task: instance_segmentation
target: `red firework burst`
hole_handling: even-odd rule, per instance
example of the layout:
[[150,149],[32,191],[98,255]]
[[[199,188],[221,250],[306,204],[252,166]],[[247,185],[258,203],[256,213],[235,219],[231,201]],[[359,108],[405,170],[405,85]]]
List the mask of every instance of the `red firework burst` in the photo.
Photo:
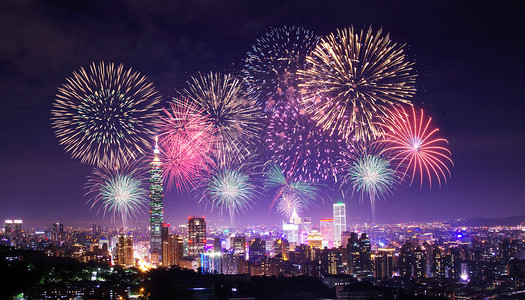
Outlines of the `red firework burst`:
[[215,150],[216,142],[213,127],[195,105],[190,104],[188,101],[174,100],[171,104],[170,111],[164,108],[164,115],[161,119],[161,133],[159,142],[162,166],[165,182],[169,191],[174,185],[178,191],[187,190],[191,187],[196,185],[202,174],[213,162],[211,157]]
[[439,131],[438,128],[431,129],[431,117],[425,118],[422,108],[419,113],[411,106],[411,113],[406,111],[403,107],[395,107],[390,110],[389,116],[386,120],[384,138],[389,152],[392,153],[392,160],[404,176],[411,172],[411,185],[416,177],[420,177],[420,188],[422,188],[424,178],[428,179],[430,188],[432,185],[432,178],[436,178],[440,187],[442,179],[445,183],[450,174],[450,170],[448,166],[453,164],[450,151],[447,147],[449,142],[445,139],[437,136]]

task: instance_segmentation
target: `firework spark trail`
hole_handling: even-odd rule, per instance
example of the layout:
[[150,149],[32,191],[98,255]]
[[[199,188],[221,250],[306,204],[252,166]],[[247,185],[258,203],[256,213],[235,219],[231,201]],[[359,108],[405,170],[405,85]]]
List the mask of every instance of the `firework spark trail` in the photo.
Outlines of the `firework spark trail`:
[[112,213],[113,221],[117,215],[120,215],[123,227],[127,227],[127,220],[131,217],[135,217],[143,211],[144,207],[148,202],[148,194],[142,183],[141,173],[140,169],[135,167],[125,168],[125,171],[115,171],[104,167],[102,168],[95,168],[92,174],[88,178],[86,186],[87,191],[86,195],[94,195],[88,202],[92,202],[91,208],[100,203],[99,211],[103,209],[104,215],[108,212]]
[[429,187],[432,187],[432,178],[435,177],[438,181],[440,187],[443,179],[445,183],[450,174],[449,164],[453,166],[453,162],[451,158],[451,152],[447,149],[448,141],[443,138],[437,137],[439,128],[431,129],[431,124],[432,118],[425,119],[424,113],[422,109],[417,113],[413,105],[409,113],[402,107],[395,107],[391,108],[391,113],[386,117],[384,122],[385,130],[383,139],[388,149],[392,154],[392,161],[396,165],[396,169],[401,170],[404,178],[411,171],[411,185],[416,177],[420,177],[420,188],[422,188],[424,179],[428,179]]
[[170,106],[170,111],[164,108],[164,113],[160,123],[161,132],[160,137],[160,147],[161,159],[165,183],[168,191],[175,185],[177,191],[187,190],[196,186],[201,178],[202,172],[206,172],[214,163],[212,157],[216,149],[216,142],[214,133],[214,129],[203,114],[198,110],[196,105],[185,100],[175,99]]
[[306,204],[299,198],[296,195],[292,194],[286,194],[282,195],[281,199],[277,204],[277,211],[288,219],[289,219],[293,216],[294,212],[298,214],[306,208]]
[[403,47],[391,42],[388,34],[383,35],[381,30],[374,34],[371,27],[366,33],[362,30],[358,33],[351,27],[329,35],[321,40],[307,58],[308,66],[306,70],[299,70],[298,74],[303,82],[299,86],[304,97],[303,102],[307,110],[321,127],[332,132],[338,132],[346,139],[354,136],[358,140],[372,140],[382,133],[382,127],[377,124],[377,118],[386,115],[388,106],[410,103],[409,98],[415,94],[415,76],[412,72],[413,62],[407,61],[403,51]]
[[285,26],[280,28],[273,28],[267,31],[264,36],[256,40],[251,50],[247,54],[248,56],[245,62],[243,73],[248,86],[249,92],[266,111],[271,111],[274,106],[285,100],[282,96],[293,88],[297,89],[298,81],[296,74],[298,69],[303,69],[306,62],[306,57],[315,47],[319,39],[312,31],[300,27],[292,26]]
[[51,114],[52,126],[60,143],[73,158],[80,158],[82,163],[86,163],[98,166],[105,166],[115,169],[136,158],[138,154],[144,153],[151,148],[151,142],[155,133],[155,121],[160,111],[160,96],[146,77],[121,65],[116,66],[112,63],[106,64],[102,62],[98,64],[93,63],[88,70],[82,68],[71,77],[58,90]]
[[280,165],[289,177],[293,172],[300,180],[311,181],[328,180],[332,175],[333,158],[340,148],[344,144],[336,134],[331,134],[319,128],[309,115],[305,114],[304,108],[299,103],[300,95],[298,89],[299,82],[296,71],[305,67],[307,55],[314,49],[319,39],[313,32],[300,27],[289,27],[285,26],[280,28],[272,28],[256,41],[248,55],[243,72],[250,92],[260,105],[264,106],[268,116],[268,123],[266,133],[266,142],[271,154],[271,160]]
[[287,179],[281,168],[277,164],[269,163],[265,175],[266,180],[264,185],[266,190],[275,190],[276,195],[270,205],[269,209],[270,211],[277,202],[278,211],[288,217],[288,212],[294,212],[283,209],[287,207],[291,209],[296,208],[296,212],[298,213],[314,202],[319,195],[320,189],[316,184],[304,181]]
[[225,161],[231,159],[232,156],[241,160],[250,155],[251,149],[260,138],[261,132],[261,125],[264,117],[260,108],[256,105],[255,101],[251,100],[243,89],[242,82],[228,74],[211,73],[192,79],[192,82],[188,82],[188,87],[182,91],[182,95],[189,98],[197,107],[214,127],[217,143],[218,141],[218,155],[221,160]]
[[391,164],[380,144],[364,146],[361,144],[357,144],[353,151],[344,153],[344,158],[340,163],[340,172],[342,176],[341,185],[347,185],[352,189],[352,193],[357,192],[361,194],[361,200],[367,195],[370,201],[373,220],[375,224],[375,219],[376,201],[392,193],[392,190],[399,181],[399,177],[396,171]]
[[293,176],[302,181],[319,182],[319,180],[328,181],[333,178],[334,172],[335,157],[347,144],[336,134],[332,134],[318,127],[309,115],[305,114],[297,100],[291,97],[287,101],[281,104],[271,112],[268,121],[266,136],[266,142],[271,154],[271,160],[280,165],[287,177]]
[[202,196],[199,202],[204,202],[212,207],[210,209],[219,208],[221,215],[225,210],[229,214],[231,226],[234,226],[235,215],[239,213],[244,213],[251,208],[259,194],[256,184],[254,182],[257,175],[255,164],[245,162],[244,164],[232,163],[220,164],[210,175],[208,179],[202,182],[203,192]]

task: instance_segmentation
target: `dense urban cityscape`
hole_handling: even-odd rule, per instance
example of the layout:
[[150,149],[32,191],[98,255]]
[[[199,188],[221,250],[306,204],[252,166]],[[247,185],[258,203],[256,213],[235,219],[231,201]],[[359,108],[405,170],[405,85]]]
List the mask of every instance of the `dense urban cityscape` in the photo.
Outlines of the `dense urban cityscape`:
[[377,299],[525,299],[525,67],[525,2],[509,1],[488,5],[473,1],[352,1],[296,0],[92,1],[0,0],[0,267],[0,299],[143,300],[354,300]]
[[[105,267],[87,273],[59,287],[45,284],[21,291],[21,299],[26,294],[31,299],[56,299],[102,297],[130,299],[151,295],[153,300],[163,294],[208,299],[218,296],[213,281],[185,276],[171,278],[177,284],[160,288],[147,283],[153,270],[190,270],[199,274],[231,275],[232,288],[225,293],[232,298],[260,296],[237,286],[251,278],[238,275],[276,277],[303,277],[317,279],[329,288],[328,294],[313,295],[319,297],[334,296],[338,299],[364,299],[394,296],[399,297],[418,296],[454,299],[496,297],[525,297],[525,225],[484,227],[467,227],[444,223],[373,225],[368,224],[349,226],[345,203],[333,203],[333,216],[315,221],[308,217],[301,217],[294,211],[289,221],[279,226],[255,226],[247,228],[225,227],[209,228],[204,217],[189,217],[187,223],[170,225],[163,222],[163,176],[156,146],[150,167],[150,228],[131,228],[109,229],[93,223],[92,228],[72,228],[59,222],[41,229],[24,230],[22,220],[5,220],[2,241],[4,257],[7,269],[14,269],[25,263],[24,254],[18,254],[14,249],[39,251],[50,257],[68,257],[83,263],[97,263]],[[131,280],[108,286],[99,284],[114,270],[112,266],[119,266],[135,275]],[[65,280],[62,274],[56,274],[56,281]],[[50,276],[45,279],[52,282],[55,278]],[[370,285],[355,285],[366,282]],[[30,273],[30,262],[27,268]]]
[[[432,296],[451,299],[480,299],[497,296],[512,299],[525,294],[525,226],[459,227],[444,223],[345,226],[344,215],[335,215],[341,211],[334,204],[334,218],[313,222],[309,217],[297,218],[282,226],[259,226],[247,228],[208,228],[204,217],[190,217],[187,223],[174,226],[164,224],[161,230],[161,245],[159,251],[150,252],[151,233],[144,228],[113,229],[103,228],[94,224],[92,228],[72,228],[58,222],[40,230],[24,229],[21,220],[6,220],[2,240],[2,263],[7,270],[15,270],[22,265],[29,267],[32,263],[24,254],[13,249],[40,251],[49,257],[68,257],[84,263],[94,262],[103,267],[102,271],[86,264],[80,273],[73,279],[59,273],[51,274],[46,280],[64,283],[59,288],[46,284],[21,288],[32,299],[61,299],[99,297],[114,292],[112,299],[132,299],[153,292],[152,297],[163,291],[157,286],[150,286],[144,276],[149,277],[152,270],[185,269],[201,274],[226,274],[232,288],[226,292],[229,297],[256,297],[238,286],[251,279],[239,275],[315,278],[331,289],[324,297],[335,296],[339,299],[362,299],[391,295]],[[183,277],[180,285],[163,287],[172,293],[189,297],[212,297],[218,295],[213,280],[204,281],[199,277]],[[136,276],[127,282],[123,280],[112,286],[103,285],[114,266],[121,266]],[[323,292],[311,293],[319,298]],[[352,288],[357,283],[369,283]],[[338,227],[346,229],[337,234]]]

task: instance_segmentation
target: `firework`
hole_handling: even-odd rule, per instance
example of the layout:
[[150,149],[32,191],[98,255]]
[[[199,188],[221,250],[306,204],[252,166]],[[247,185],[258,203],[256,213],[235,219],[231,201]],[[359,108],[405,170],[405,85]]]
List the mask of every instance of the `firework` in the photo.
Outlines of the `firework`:
[[160,111],[160,96],[146,77],[129,69],[124,69],[124,65],[106,64],[102,62],[97,65],[93,63],[88,70],[82,68],[71,77],[58,90],[51,114],[52,125],[60,142],[74,158],[80,158],[81,162],[99,166],[104,165],[113,168],[117,168],[136,158],[138,154],[143,153],[151,148],[155,127],[154,122]]
[[411,185],[416,177],[420,177],[420,189],[423,185],[424,178],[428,179],[429,187],[432,187],[432,178],[436,178],[440,187],[442,180],[446,182],[450,174],[449,164],[453,165],[451,157],[451,152],[447,149],[448,141],[443,138],[437,137],[439,130],[438,128],[432,129],[430,128],[432,118],[425,118],[422,108],[419,113],[411,106],[411,112],[407,112],[402,108],[392,108],[388,118],[386,118],[386,130],[383,138],[393,156],[392,161],[396,163],[396,168],[402,172],[404,177],[407,173],[411,173]]
[[337,131],[346,139],[354,137],[358,140],[372,140],[381,133],[381,126],[376,123],[378,117],[386,115],[388,106],[404,103],[410,103],[408,99],[415,93],[415,76],[412,72],[413,62],[407,61],[403,51],[403,47],[391,42],[388,34],[383,35],[381,29],[375,34],[370,27],[367,32],[356,33],[352,27],[347,29],[340,30],[322,39],[307,58],[308,67],[304,70],[299,70],[298,74],[303,83],[299,84],[307,111],[323,129],[333,132]]
[[306,57],[315,47],[319,39],[313,32],[300,27],[290,26],[292,27],[283,26],[285,27],[271,29],[265,33],[263,37],[259,38],[248,53],[248,57],[245,61],[244,75],[249,87],[250,94],[254,96],[258,103],[270,110],[282,100],[282,96],[291,90],[296,90],[298,83],[296,74],[297,70],[303,68],[306,62]]
[[213,161],[211,158],[214,152],[216,143],[214,139],[213,128],[201,112],[197,108],[195,104],[188,103],[188,101],[176,99],[171,104],[170,111],[164,109],[164,113],[160,123],[161,132],[160,139],[160,152],[164,179],[168,192],[174,185],[178,191],[186,190],[196,185],[202,172],[207,170],[209,166],[213,165]]
[[92,203],[91,207],[100,204],[99,211],[103,209],[104,215],[108,212],[112,213],[113,221],[119,214],[122,221],[122,226],[126,227],[127,221],[130,217],[134,217],[143,211],[144,207],[148,202],[148,194],[142,183],[142,171],[138,168],[134,168],[124,171],[116,171],[105,168],[95,168],[91,176],[89,176],[86,186],[88,190],[87,194],[92,194],[94,198],[90,199]]
[[284,216],[289,219],[293,218],[294,214],[297,214],[307,207],[303,201],[295,195],[291,194],[285,194],[277,204],[277,211]]
[[316,182],[320,180],[327,181],[333,177],[333,169],[335,162],[334,158],[347,145],[337,134],[326,131],[318,127],[308,114],[307,116],[295,98],[291,97],[280,105],[269,115],[266,136],[266,142],[271,154],[271,160],[279,164],[286,176],[290,179],[292,175],[296,178],[303,181]]
[[207,75],[202,75],[198,78],[193,78],[192,82],[188,82],[188,88],[183,90],[182,94],[193,102],[213,126],[218,146],[219,154],[223,160],[229,159],[233,156],[242,159],[249,155],[249,149],[260,136],[261,129],[261,125],[263,118],[262,112],[243,90],[242,82],[228,74],[224,75],[216,73],[210,73]]
[[371,206],[373,221],[375,224],[375,215],[376,201],[391,193],[394,186],[399,181],[399,177],[397,173],[390,163],[389,159],[381,148],[383,146],[372,145],[365,147],[359,144],[351,150],[353,151],[345,153],[344,158],[341,163],[342,186],[347,184],[352,189],[352,193],[356,192],[361,194],[361,200],[366,195],[368,196]]
[[229,164],[219,165],[210,176],[208,180],[204,182],[204,191],[202,196],[200,202],[205,201],[210,205],[212,209],[218,208],[222,214],[225,210],[229,214],[231,226],[234,227],[234,218],[235,214],[246,212],[254,204],[254,200],[258,194],[257,188],[253,181],[256,173],[252,171],[255,167],[247,164],[236,166]]
[[294,209],[298,213],[308,206],[313,203],[320,193],[320,188],[313,183],[305,181],[288,179],[280,167],[276,164],[270,163],[265,174],[266,179],[265,184],[265,188],[269,190],[275,190],[275,196],[269,208],[271,210],[273,206],[277,203],[277,211],[289,218]]

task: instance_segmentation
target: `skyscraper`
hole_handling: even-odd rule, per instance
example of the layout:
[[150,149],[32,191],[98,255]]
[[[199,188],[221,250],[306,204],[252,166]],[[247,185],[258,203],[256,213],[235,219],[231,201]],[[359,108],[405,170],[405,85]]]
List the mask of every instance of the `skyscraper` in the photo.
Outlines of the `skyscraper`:
[[13,231],[13,220],[5,220],[4,234],[6,234],[7,235],[12,233]]
[[64,239],[64,227],[62,223],[52,223],[51,238],[54,243],[59,243],[63,241]]
[[188,221],[188,256],[197,256],[202,253],[204,253],[206,242],[206,223],[204,217],[201,218],[197,217],[190,217]]
[[134,264],[133,251],[133,240],[131,236],[120,235],[118,240],[117,249],[117,264],[123,266],[133,266]]
[[346,231],[346,213],[345,204],[341,202],[333,204],[333,208],[334,230],[334,246],[337,247],[341,246],[341,238],[342,232]]
[[13,232],[15,236],[19,235],[22,231],[22,220],[14,220],[13,223],[14,223]]
[[334,245],[334,220],[332,219],[321,219],[320,222],[320,230],[322,237],[322,246],[323,248],[328,247],[326,248],[331,249]]
[[150,165],[150,238],[150,252],[155,259],[151,259],[154,261],[158,260],[162,246],[161,233],[163,221],[163,188],[162,183],[163,179],[162,174],[162,164],[158,156],[160,152],[158,148],[157,137],[154,152],[154,158]]

